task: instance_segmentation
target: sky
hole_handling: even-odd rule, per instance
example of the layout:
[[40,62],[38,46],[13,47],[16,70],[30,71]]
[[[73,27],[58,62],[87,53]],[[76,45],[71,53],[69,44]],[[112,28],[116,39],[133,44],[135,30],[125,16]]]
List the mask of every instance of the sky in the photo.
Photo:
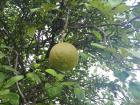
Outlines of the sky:
[[138,3],[139,1],[140,3],[140,0],[128,0],[126,3],[129,5],[134,5]]

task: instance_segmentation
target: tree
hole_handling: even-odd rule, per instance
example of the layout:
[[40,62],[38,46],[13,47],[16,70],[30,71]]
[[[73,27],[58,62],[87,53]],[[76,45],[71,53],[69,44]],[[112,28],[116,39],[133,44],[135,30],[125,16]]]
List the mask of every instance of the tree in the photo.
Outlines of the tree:
[[[62,105],[115,105],[116,101],[123,105],[131,101],[132,97],[129,97],[129,91],[135,89],[131,86],[128,90],[128,83],[127,78],[133,75],[134,65],[139,69],[140,59],[139,53],[140,37],[139,29],[140,27],[139,4],[130,7],[125,4],[125,0],[117,0],[119,1],[111,0],[1,0],[0,3],[0,83],[0,97],[1,101],[0,104],[5,105],[54,105],[59,102]],[[51,48],[62,40],[72,44],[79,50],[79,63],[73,72],[62,72],[49,67],[48,59]],[[114,81],[109,79],[107,76],[98,74],[98,70],[104,70],[105,72],[112,71],[115,77],[116,77]],[[90,70],[88,69],[94,66],[94,70]],[[131,85],[134,83],[130,82],[129,84]]]

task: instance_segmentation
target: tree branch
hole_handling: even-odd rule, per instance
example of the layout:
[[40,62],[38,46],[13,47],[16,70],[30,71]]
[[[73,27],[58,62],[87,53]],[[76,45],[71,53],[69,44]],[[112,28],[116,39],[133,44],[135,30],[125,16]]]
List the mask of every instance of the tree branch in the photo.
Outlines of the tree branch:
[[[22,98],[25,104],[26,102],[27,104],[27,101],[22,91],[21,90],[18,82],[16,82],[16,85],[21,97],[22,97]],[[18,52],[16,51],[14,51],[16,55],[15,63],[14,68],[17,69],[18,63]],[[15,71],[15,75],[17,76],[18,75]]]

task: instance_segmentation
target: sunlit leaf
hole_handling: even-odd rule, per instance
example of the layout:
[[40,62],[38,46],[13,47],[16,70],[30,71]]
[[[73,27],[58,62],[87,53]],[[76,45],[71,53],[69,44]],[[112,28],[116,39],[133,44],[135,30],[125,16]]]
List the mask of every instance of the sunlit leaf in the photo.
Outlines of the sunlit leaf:
[[102,49],[105,49],[106,47],[100,44],[96,43],[95,43],[90,44],[94,47]]
[[58,75],[55,70],[51,69],[48,69],[44,71],[46,71],[46,72],[55,77]]
[[55,5],[50,3],[44,3],[41,8],[43,8],[41,9],[45,12],[47,12],[55,7]]
[[97,31],[93,31],[94,34],[98,40],[102,40],[102,35]]
[[39,83],[41,83],[41,79],[40,78],[36,73],[30,73],[32,72],[26,74],[27,78],[28,78],[34,82]]
[[2,96],[9,93],[11,91],[8,89],[3,89],[1,90],[0,91],[0,96]]
[[63,80],[65,76],[63,74],[59,74],[56,76],[57,80],[58,81],[62,81]]
[[56,71],[52,69],[47,69],[46,72],[53,76],[58,80],[56,81],[62,81],[64,77],[64,76],[65,75],[56,73]]
[[36,27],[29,27],[27,30],[27,35],[32,36],[34,35],[37,29]]

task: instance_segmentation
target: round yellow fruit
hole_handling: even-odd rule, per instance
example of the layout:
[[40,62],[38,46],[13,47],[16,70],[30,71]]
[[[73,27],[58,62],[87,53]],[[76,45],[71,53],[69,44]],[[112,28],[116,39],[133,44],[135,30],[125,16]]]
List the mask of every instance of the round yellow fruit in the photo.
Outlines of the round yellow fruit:
[[53,47],[52,48],[50,52],[49,59],[49,63],[52,68],[57,70],[68,71],[66,70],[71,70],[77,65],[79,56],[78,53],[77,49],[71,44],[70,43],[62,42],[64,43],[59,43],[57,44]]

